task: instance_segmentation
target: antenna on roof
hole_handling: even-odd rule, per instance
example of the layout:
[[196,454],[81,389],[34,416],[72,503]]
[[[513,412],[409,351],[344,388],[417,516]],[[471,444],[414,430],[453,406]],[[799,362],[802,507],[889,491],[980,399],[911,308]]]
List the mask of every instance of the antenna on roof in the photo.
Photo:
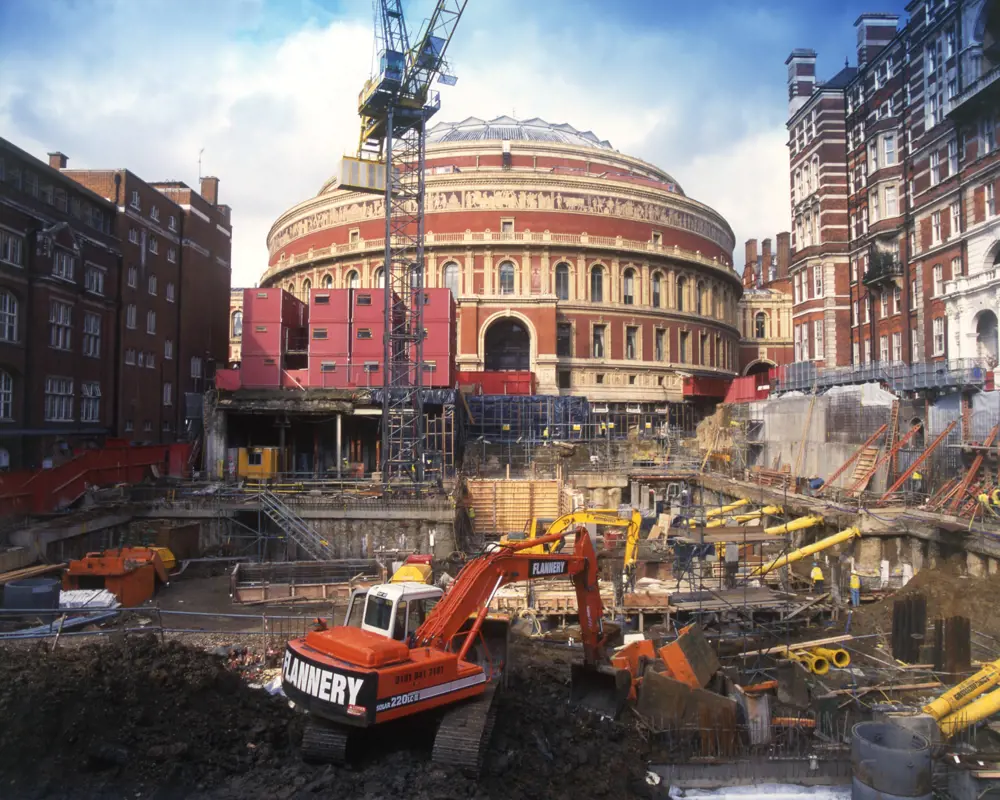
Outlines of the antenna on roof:
[[202,177],[202,155],[205,149],[204,147],[199,150],[198,165],[198,180],[200,181]]

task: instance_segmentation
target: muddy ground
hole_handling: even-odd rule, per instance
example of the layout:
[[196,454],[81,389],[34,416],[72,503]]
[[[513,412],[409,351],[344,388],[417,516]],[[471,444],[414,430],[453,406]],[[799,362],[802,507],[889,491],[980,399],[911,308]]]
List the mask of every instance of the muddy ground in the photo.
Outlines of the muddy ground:
[[517,645],[510,689],[500,698],[499,716],[480,781],[431,765],[426,750],[407,750],[404,742],[387,742],[353,769],[306,765],[296,755],[303,720],[284,700],[247,687],[218,657],[168,640],[142,635],[53,651],[43,645],[0,652],[0,796],[38,800],[112,798],[171,800],[178,798],[399,798],[623,798],[648,796],[642,742],[631,723],[602,721],[568,706],[570,653],[528,644]]

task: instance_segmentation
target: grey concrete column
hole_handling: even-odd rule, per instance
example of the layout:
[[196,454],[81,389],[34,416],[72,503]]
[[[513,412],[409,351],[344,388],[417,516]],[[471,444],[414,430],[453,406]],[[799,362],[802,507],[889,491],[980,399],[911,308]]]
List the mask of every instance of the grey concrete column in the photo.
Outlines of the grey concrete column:
[[342,476],[342,415],[339,411],[336,415],[336,474],[338,481]]

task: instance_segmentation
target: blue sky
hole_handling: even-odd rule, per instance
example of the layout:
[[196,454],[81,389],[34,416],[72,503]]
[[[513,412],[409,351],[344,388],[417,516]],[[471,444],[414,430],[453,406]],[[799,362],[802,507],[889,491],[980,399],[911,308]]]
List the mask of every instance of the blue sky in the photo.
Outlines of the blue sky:
[[[340,156],[356,147],[356,96],[373,63],[372,14],[370,0],[0,0],[0,134],[39,157],[56,148],[70,156],[70,167],[127,167],[149,180],[180,179],[195,183],[199,150],[204,149],[203,172],[221,177],[221,198],[234,209],[234,285],[252,285],[266,266],[265,237],[272,222],[287,207],[314,194],[332,172]],[[796,47],[811,47],[819,53],[818,75],[825,79],[856,58],[854,20],[866,10],[905,14],[903,0],[884,0],[876,6],[854,0],[702,0],[471,0],[449,53],[459,85],[443,89],[439,120],[505,114],[542,118],[592,130],[622,151],[649,160],[671,173],[690,196],[715,208],[729,220],[737,237],[736,265],[742,267],[742,242],[788,229],[786,56]],[[404,5],[412,30],[429,14],[433,0],[408,0]]]

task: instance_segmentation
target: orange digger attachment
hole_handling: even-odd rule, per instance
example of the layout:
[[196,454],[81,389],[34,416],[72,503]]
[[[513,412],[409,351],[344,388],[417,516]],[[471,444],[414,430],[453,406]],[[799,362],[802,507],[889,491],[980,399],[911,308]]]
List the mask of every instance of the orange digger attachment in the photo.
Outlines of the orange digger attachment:
[[572,664],[571,669],[571,702],[612,719],[617,718],[627,701],[632,687],[632,677],[629,671],[611,666],[600,666],[592,667],[585,664]]

